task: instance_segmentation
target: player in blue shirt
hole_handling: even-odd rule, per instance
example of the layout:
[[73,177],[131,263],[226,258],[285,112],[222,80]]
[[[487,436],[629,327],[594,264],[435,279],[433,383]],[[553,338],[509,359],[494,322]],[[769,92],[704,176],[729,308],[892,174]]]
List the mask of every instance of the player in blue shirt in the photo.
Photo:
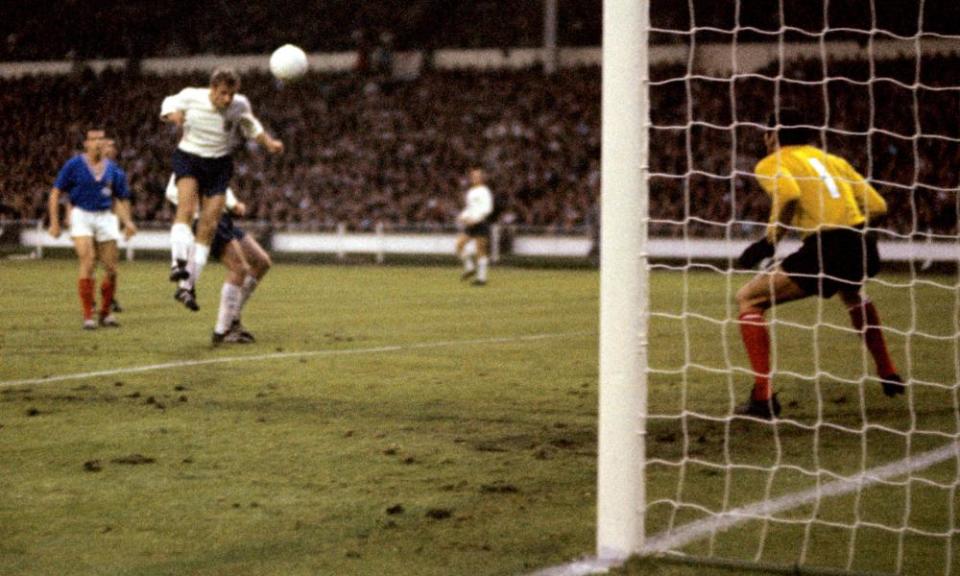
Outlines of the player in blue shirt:
[[56,239],[61,233],[59,208],[61,193],[67,193],[70,206],[70,233],[80,262],[79,269],[78,290],[83,308],[83,329],[95,329],[98,323],[93,320],[94,305],[95,267],[98,258],[106,271],[101,284],[101,305],[99,313],[99,325],[106,327],[117,327],[118,323],[111,313],[112,297],[117,283],[118,241],[120,237],[119,221],[123,221],[127,239],[137,231],[130,217],[129,191],[117,165],[103,156],[104,130],[95,129],[87,131],[83,144],[84,152],[69,159],[61,169],[49,196],[48,207],[50,221],[49,232]]

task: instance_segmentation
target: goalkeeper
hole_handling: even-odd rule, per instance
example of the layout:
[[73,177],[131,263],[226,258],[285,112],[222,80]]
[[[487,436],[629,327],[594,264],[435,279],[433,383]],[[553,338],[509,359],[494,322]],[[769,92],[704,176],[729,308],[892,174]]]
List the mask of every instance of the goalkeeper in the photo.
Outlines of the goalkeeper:
[[819,140],[816,129],[805,128],[801,113],[794,109],[780,109],[779,117],[771,114],[764,140],[768,153],[754,168],[757,181],[770,197],[772,204],[765,237],[751,244],[738,259],[738,268],[749,269],[775,254],[775,245],[790,228],[804,236],[801,248],[788,256],[774,269],[759,273],[737,292],[741,335],[755,376],[755,384],[750,399],[735,413],[769,419],[780,414],[780,405],[772,389],[770,377],[770,342],[763,313],[772,306],[816,295],[827,299],[838,293],[849,312],[853,327],[862,333],[867,347],[875,361],[883,391],[889,398],[904,393],[905,388],[889,355],[875,304],[860,294],[864,278],[877,275],[880,264],[876,238],[864,230],[871,219],[887,213],[886,202],[868,182],[842,158],[827,153],[811,144]]

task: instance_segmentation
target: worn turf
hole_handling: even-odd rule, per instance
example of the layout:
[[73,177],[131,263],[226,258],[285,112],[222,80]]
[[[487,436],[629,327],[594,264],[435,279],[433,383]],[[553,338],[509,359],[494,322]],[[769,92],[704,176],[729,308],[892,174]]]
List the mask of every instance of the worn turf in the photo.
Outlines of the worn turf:
[[[590,271],[495,269],[484,289],[460,283],[454,268],[276,266],[251,301],[243,320],[258,338],[254,346],[210,346],[222,268],[214,264],[203,274],[199,314],[175,304],[161,263],[125,263],[120,270],[121,329],[82,332],[73,261],[0,262],[0,412],[0,574],[197,575],[402,574],[445,575],[522,574],[593,552],[595,523],[598,275]],[[765,424],[735,423],[730,432],[702,415],[721,415],[750,388],[746,375],[716,376],[712,367],[746,366],[734,325],[658,316],[652,320],[651,365],[667,371],[686,366],[680,375],[651,376],[651,410],[663,414],[695,411],[684,420],[652,420],[649,451],[654,458],[766,464],[776,461],[812,465],[812,434],[784,424],[776,437]],[[784,377],[780,384],[786,412],[803,423],[820,417],[855,425],[863,409],[891,430],[909,429],[911,422],[953,434],[958,430],[950,392],[918,390],[913,413],[874,389],[819,379],[821,407],[814,386],[802,378]],[[654,274],[654,310],[725,318],[729,288],[722,275],[704,274],[681,274]],[[810,349],[817,349],[821,368],[836,374],[862,373],[862,355],[855,335],[825,328],[815,337],[802,329],[784,328],[782,353],[793,359],[783,367],[802,373],[812,370]],[[691,461],[678,491],[678,467],[652,465],[648,495],[722,506],[726,476]],[[819,463],[846,471],[903,457],[903,436],[881,430],[867,447],[849,433],[820,439]],[[955,322],[889,288],[876,288],[881,314],[892,326],[952,335]],[[901,364],[909,339],[915,375],[956,382],[954,349],[941,341],[891,335],[891,343]],[[904,521],[906,491],[877,489],[817,513],[894,524]],[[909,522],[935,531],[957,521],[946,512],[957,496],[921,484],[910,487]],[[859,530],[857,567],[881,570],[895,565],[888,533]],[[757,526],[746,526],[714,541],[714,552],[752,557],[760,542]],[[944,563],[944,543],[907,541],[903,558],[932,574]],[[795,559],[797,531],[790,527],[767,534],[762,559],[774,562]],[[699,517],[689,510],[656,505],[649,516],[650,534]],[[824,564],[844,563],[848,540],[815,533],[816,551]],[[753,502],[764,478],[733,477],[729,505]],[[641,562],[642,574],[712,574],[710,570]],[[784,473],[773,494],[809,487],[811,479]],[[83,374],[113,370],[112,374],[12,386],[10,381]],[[800,321],[816,313],[816,302],[793,305],[785,317]],[[923,477],[946,481],[956,477],[955,464],[925,471]],[[822,318],[839,325],[846,320],[837,303],[828,302]],[[913,450],[944,443],[942,436],[914,440]],[[696,542],[687,551],[710,552]]]

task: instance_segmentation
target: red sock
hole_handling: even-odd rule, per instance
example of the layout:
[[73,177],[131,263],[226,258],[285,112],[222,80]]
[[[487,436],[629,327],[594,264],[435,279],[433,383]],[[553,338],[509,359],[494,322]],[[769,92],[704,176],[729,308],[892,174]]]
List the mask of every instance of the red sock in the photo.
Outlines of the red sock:
[[84,319],[89,320],[93,318],[94,300],[94,291],[95,283],[93,278],[80,278],[78,281],[78,290],[83,309]]
[[854,306],[848,309],[853,327],[863,334],[864,341],[876,364],[878,375],[883,378],[896,374],[897,370],[889,355],[882,330],[879,315],[873,302],[869,300],[864,300],[861,305]]
[[751,310],[741,314],[739,318],[740,331],[755,377],[755,381],[753,393],[753,399],[759,401],[766,401],[770,399],[771,392],[769,354],[770,356],[770,346],[769,337],[764,318],[763,311],[757,310]]
[[104,317],[110,314],[114,295],[116,288],[116,279],[105,278],[101,283],[100,289],[101,297],[101,303],[100,316]]

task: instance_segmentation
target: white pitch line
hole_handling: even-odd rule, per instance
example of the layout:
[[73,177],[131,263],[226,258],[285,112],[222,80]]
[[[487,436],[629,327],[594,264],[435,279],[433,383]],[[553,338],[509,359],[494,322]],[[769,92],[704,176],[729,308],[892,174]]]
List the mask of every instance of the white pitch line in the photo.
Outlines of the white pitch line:
[[[960,458],[960,442],[955,442],[934,450],[868,470],[850,478],[837,480],[820,487],[785,495],[775,499],[762,501],[721,513],[711,518],[689,523],[671,532],[650,537],[646,543],[643,554],[660,554],[679,549],[716,532],[723,532],[743,522],[793,509],[821,498],[844,495],[861,488],[865,488],[890,478],[921,470],[953,458]],[[609,559],[585,558],[572,563],[548,568],[535,572],[530,576],[582,576],[605,573],[612,567],[620,566],[626,559]]]
[[196,360],[187,360],[147,365],[28,379],[0,381],[0,389],[22,386],[101,377],[215,364],[271,360],[302,357],[334,356],[398,352],[466,345],[495,344],[532,341],[592,335],[596,332],[567,332],[466,340],[452,340],[403,345],[394,345],[365,348],[322,350],[225,357]]

